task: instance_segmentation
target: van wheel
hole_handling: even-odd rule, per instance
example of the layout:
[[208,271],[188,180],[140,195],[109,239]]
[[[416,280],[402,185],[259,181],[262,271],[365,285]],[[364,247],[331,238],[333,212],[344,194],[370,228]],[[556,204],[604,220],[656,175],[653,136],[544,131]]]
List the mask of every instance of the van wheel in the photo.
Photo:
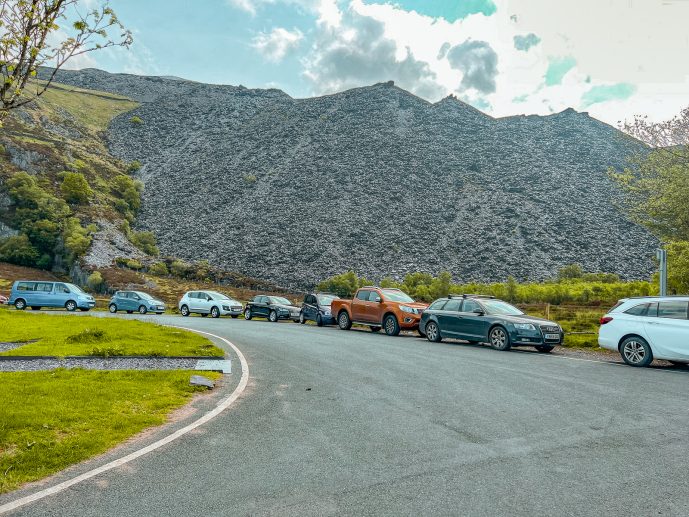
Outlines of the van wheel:
[[426,333],[426,337],[429,341],[434,342],[440,342],[442,339],[438,325],[432,321],[427,324],[425,329]]
[[641,367],[648,366],[653,360],[652,350],[648,344],[643,338],[637,336],[633,336],[625,339],[620,346],[620,352],[624,361],[630,366]]
[[400,327],[396,317],[390,313],[384,320],[384,325],[385,333],[389,336],[395,336],[399,335],[400,331]]
[[26,304],[25,300],[21,299],[17,299],[14,304],[16,309],[19,310],[25,310],[26,308]]
[[181,309],[180,310],[182,316],[186,317],[190,315],[190,313],[189,309],[187,305],[182,305]]
[[306,323],[306,319],[304,313],[302,312],[304,311],[300,312],[299,321],[300,324],[304,324]]
[[348,330],[351,328],[352,324],[351,320],[347,312],[343,310],[338,316],[338,325],[340,329],[344,330]]
[[252,312],[250,308],[246,308],[244,312],[244,316],[245,320],[251,320],[253,316],[252,317]]
[[268,316],[269,321],[274,323],[278,321],[278,317],[277,312],[273,310],[269,314],[269,318]]
[[321,315],[319,314],[316,319],[316,323],[318,327],[322,327],[323,325],[323,321]]
[[220,316],[220,312],[218,308],[214,306],[211,310],[211,314],[212,318],[219,318]]
[[491,331],[489,335],[489,341],[491,345],[495,350],[504,351],[510,350],[511,346],[510,339],[509,335],[504,327],[496,326]]
[[65,305],[66,310],[70,312],[74,312],[77,308],[77,305],[75,301],[71,300],[69,300]]
[[109,312],[114,314],[115,313],[116,313],[118,309],[117,308],[116,303],[115,305],[114,303],[109,305]]
[[143,305],[142,305],[138,308],[138,312],[143,315],[147,313],[148,312],[147,308]]
[[40,310],[42,308],[38,306],[31,306],[31,310],[36,311]]

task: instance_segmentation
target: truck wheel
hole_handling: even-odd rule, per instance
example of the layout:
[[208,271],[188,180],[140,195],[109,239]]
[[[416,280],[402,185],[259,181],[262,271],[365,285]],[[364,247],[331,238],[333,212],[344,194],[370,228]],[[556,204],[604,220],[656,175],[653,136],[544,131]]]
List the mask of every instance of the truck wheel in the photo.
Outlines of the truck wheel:
[[338,316],[338,325],[340,329],[344,330],[348,330],[351,328],[352,324],[351,320],[347,312],[343,310]]
[[389,336],[395,336],[399,335],[400,331],[400,327],[396,317],[390,314],[385,317],[384,324],[385,333]]

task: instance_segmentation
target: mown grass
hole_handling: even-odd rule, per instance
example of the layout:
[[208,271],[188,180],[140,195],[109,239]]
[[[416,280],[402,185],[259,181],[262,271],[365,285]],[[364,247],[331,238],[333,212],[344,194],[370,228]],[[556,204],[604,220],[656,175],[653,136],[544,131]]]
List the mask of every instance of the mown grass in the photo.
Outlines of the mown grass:
[[[0,373],[0,485],[0,493],[11,491],[24,483],[40,479],[107,450],[147,428],[164,423],[169,413],[184,404],[199,389],[189,385],[191,371],[110,371],[56,370],[51,372],[22,372]],[[205,371],[203,375],[217,380],[221,375]]]
[[222,357],[225,353],[207,339],[195,333],[139,321],[92,317],[87,316],[34,314],[8,310],[0,310],[0,342],[26,342],[27,344],[4,353],[0,355],[27,356],[45,355],[62,357],[70,355],[97,356],[120,356],[124,355],[145,356],[205,356]]

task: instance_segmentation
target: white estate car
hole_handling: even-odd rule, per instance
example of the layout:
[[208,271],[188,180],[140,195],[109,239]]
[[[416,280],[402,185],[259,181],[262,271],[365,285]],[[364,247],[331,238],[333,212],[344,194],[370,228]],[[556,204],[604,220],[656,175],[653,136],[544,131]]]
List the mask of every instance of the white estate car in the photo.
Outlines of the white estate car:
[[178,303],[178,307],[182,316],[188,316],[193,313],[200,314],[205,317],[209,314],[214,318],[227,315],[237,318],[244,311],[241,303],[221,293],[213,291],[188,291]]
[[648,366],[654,359],[663,359],[675,363],[689,363],[689,296],[667,296],[665,297],[646,297],[622,299],[600,320],[599,345],[604,348],[619,351],[626,363],[633,366]]

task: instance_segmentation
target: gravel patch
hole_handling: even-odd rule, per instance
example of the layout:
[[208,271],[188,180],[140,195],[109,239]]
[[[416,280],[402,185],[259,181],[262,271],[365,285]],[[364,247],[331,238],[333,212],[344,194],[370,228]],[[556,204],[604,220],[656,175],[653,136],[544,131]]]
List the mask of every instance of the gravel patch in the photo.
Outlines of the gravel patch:
[[109,358],[96,357],[92,358],[66,358],[62,359],[52,358],[36,358],[6,359],[0,360],[0,372],[49,370],[59,368],[65,368],[69,369],[80,368],[94,370],[194,370],[197,359],[161,358],[121,358],[115,357]]
[[36,342],[36,340],[31,340],[33,341],[19,342],[0,342],[0,353],[6,352],[20,347],[31,343]]

